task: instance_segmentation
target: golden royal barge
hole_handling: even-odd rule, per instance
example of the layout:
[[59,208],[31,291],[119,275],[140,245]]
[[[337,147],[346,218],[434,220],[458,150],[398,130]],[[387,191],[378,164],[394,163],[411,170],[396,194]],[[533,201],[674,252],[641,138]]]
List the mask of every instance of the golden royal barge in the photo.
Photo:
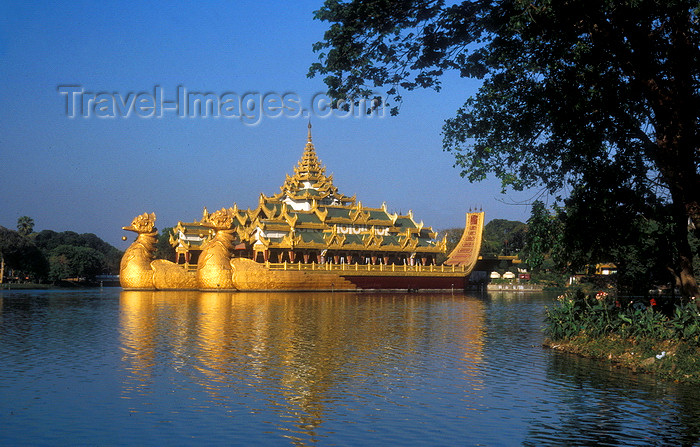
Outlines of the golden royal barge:
[[120,266],[120,284],[125,289],[168,290],[380,290],[457,290],[465,288],[480,250],[484,219],[484,212],[468,213],[462,238],[444,263],[437,265],[437,255],[446,253],[446,236],[438,241],[436,232],[415,219],[411,211],[404,215],[389,212],[385,204],[378,208],[367,208],[354,198],[339,193],[316,154],[309,125],[306,146],[292,176],[287,175],[279,193],[269,196],[261,194],[256,208],[243,210],[236,205],[210,213],[205,208],[201,220],[178,224],[169,238],[176,251],[176,262],[154,258],[157,235],[154,213],[138,215],[125,230],[136,232],[138,237],[125,252]]

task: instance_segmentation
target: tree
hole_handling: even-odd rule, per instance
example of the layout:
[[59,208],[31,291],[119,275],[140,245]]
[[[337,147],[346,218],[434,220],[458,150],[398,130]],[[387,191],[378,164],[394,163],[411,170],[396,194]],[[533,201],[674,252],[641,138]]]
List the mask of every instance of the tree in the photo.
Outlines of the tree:
[[22,272],[23,276],[30,276],[37,279],[45,278],[48,270],[48,265],[46,259],[39,248],[29,239],[23,236],[18,232],[4,228],[0,226],[0,282],[2,282],[2,278],[6,269],[8,268]]
[[528,229],[525,239],[524,257],[530,269],[536,271],[540,269],[545,261],[545,257],[549,255],[554,244],[554,236],[552,216],[541,201],[537,200],[532,204],[531,215],[527,222]]
[[49,262],[50,267],[49,278],[53,281],[59,281],[68,278],[83,278],[89,281],[94,280],[97,275],[103,273],[106,267],[105,256],[97,250],[87,247],[67,245],[60,245],[50,251]]
[[449,69],[458,70],[461,76],[482,79],[484,84],[443,127],[445,149],[454,153],[462,175],[473,181],[482,180],[490,173],[495,173],[506,187],[518,189],[542,185],[554,195],[564,187],[575,189],[593,186],[601,174],[615,172],[629,194],[639,197],[655,193],[667,199],[673,223],[673,240],[679,277],[685,295],[700,296],[693,272],[693,253],[689,243],[688,220],[700,232],[700,88],[700,6],[697,0],[580,0],[541,2],[512,0],[466,1],[446,7],[442,0],[387,1],[373,0],[341,2],[329,0],[315,13],[317,19],[332,23],[321,41],[313,45],[321,60],[311,66],[309,75],[324,75],[331,96],[340,101],[372,96],[374,87],[383,87],[401,103],[401,89],[440,88],[440,77]]
[[174,262],[176,257],[175,249],[170,243],[170,238],[172,234],[172,227],[165,227],[159,233],[156,245],[156,251],[155,258],[168,260]]
[[481,254],[485,256],[498,256],[503,255],[508,256],[517,255],[524,245],[524,238],[526,230],[526,224],[519,221],[512,221],[504,219],[493,219],[485,225],[483,235]]
[[33,232],[34,222],[32,218],[27,216],[22,216],[18,218],[17,225],[17,229],[20,235],[25,236],[25,237],[29,235]]
[[34,242],[45,254],[48,259],[51,255],[51,252],[58,247],[64,245],[90,248],[101,253],[104,257],[105,267],[105,273],[114,274],[118,274],[121,257],[123,253],[119,250],[95,235],[91,233],[79,234],[72,231],[57,232],[50,230],[44,230],[40,232],[32,235]]
[[614,185],[615,181],[607,176],[600,183],[605,193],[595,188],[581,188],[574,190],[566,201],[566,207],[559,210],[556,221],[563,228],[559,242],[559,250],[552,254],[559,269],[571,273],[576,273],[591,264],[614,262],[617,267],[617,284],[619,292],[637,295],[646,294],[651,286],[662,284],[680,285],[679,273],[676,268],[678,252],[673,242],[673,219],[671,206],[655,200],[648,204],[643,202],[643,198],[630,196],[630,189]]

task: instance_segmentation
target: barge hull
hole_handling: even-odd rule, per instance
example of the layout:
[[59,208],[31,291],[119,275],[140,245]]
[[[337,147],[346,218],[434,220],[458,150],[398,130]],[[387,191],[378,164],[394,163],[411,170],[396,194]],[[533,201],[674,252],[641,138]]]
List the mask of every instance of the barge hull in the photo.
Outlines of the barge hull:
[[403,290],[464,290],[467,283],[467,276],[454,277],[434,276],[342,276],[346,279],[353,283],[358,289],[365,290],[380,290],[384,289]]

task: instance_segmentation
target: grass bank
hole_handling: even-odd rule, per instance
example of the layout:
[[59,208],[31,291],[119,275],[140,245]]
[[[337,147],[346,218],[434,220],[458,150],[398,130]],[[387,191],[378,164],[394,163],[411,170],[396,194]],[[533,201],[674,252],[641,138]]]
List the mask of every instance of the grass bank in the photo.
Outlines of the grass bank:
[[554,341],[550,339],[545,340],[544,345],[549,348],[571,353],[585,357],[597,359],[640,373],[649,373],[666,380],[679,382],[700,384],[700,348],[679,341],[669,340],[662,341],[640,340],[630,338],[624,339],[616,335],[594,338],[583,335],[569,339]]
[[556,304],[547,308],[545,330],[548,336],[545,345],[552,348],[610,362],[640,372],[652,373],[662,378],[681,382],[700,383],[700,314],[695,302],[668,298],[623,298],[604,292],[591,294],[575,291],[560,295]]

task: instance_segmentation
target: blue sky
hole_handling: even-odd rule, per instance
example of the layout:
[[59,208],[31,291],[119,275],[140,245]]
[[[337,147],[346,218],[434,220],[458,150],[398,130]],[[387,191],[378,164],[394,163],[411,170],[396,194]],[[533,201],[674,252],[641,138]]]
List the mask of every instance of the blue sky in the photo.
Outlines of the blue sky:
[[[126,247],[121,228],[142,212],[156,212],[158,228],[200,218],[203,207],[213,210],[228,206],[255,207],[260,193],[275,194],[303,152],[308,117],[286,108],[282,117],[263,116],[254,126],[234,117],[179,117],[175,110],[161,110],[161,116],[140,117],[133,110],[125,117],[98,118],[92,108],[89,116],[67,117],[69,95],[60,93],[59,86],[78,86],[89,99],[88,92],[122,100],[155,96],[154,88],[161,87],[164,100],[176,102],[179,86],[190,92],[212,93],[220,100],[225,94],[249,98],[288,96],[310,110],[314,96],[326,90],[321,78],[307,79],[308,66],[317,59],[310,46],[321,38],[327,24],[313,20],[313,11],[321,6],[321,0],[292,2],[209,2],[205,3],[93,2],[46,3],[2,2],[0,15],[0,225],[14,229],[19,215],[34,217],[36,229],[69,230],[94,233],[122,249]],[[509,202],[527,202],[533,192],[501,194],[497,179],[471,184],[459,176],[451,154],[441,151],[441,126],[479,85],[449,74],[441,92],[425,91],[405,92],[400,116],[346,118],[310,113],[316,150],[342,193],[356,196],[366,206],[378,207],[385,201],[390,211],[413,211],[416,218],[437,229],[464,226],[464,213],[473,206],[484,208],[488,219],[527,220],[530,206]]]

